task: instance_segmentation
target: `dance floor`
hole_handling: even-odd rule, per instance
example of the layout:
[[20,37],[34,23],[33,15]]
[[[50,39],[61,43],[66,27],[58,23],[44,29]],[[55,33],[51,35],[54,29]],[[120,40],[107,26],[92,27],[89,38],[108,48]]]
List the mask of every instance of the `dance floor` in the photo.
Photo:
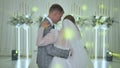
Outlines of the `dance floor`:
[[[32,65],[36,62],[34,61],[30,62],[31,60],[35,60],[35,58],[31,58],[33,59],[29,58],[29,59],[24,58],[20,58],[20,60],[13,60],[15,61],[11,60],[11,57],[0,57],[0,68],[37,68],[35,65]],[[103,59],[98,59],[97,61],[93,60],[91,61],[95,64],[96,63],[98,64],[94,65],[94,68],[120,68],[120,59],[114,59],[113,57],[113,61],[109,62],[101,60]],[[104,63],[104,64],[103,65],[103,63]],[[29,66],[30,67],[28,67],[28,66]]]

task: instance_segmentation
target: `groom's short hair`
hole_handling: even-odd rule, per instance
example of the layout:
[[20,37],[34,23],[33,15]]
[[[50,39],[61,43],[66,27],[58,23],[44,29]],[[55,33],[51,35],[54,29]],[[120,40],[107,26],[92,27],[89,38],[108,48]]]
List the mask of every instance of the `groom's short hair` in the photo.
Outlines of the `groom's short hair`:
[[54,4],[50,7],[49,12],[51,12],[56,10],[59,11],[60,13],[64,13],[64,9],[58,4]]

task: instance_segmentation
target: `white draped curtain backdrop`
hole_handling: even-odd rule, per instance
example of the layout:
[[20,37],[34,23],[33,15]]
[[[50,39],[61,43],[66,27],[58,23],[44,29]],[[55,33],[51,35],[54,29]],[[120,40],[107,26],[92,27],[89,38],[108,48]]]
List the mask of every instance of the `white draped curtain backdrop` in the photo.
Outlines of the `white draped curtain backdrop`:
[[[65,12],[65,14],[63,15],[69,14],[73,14],[74,16],[89,17],[93,16],[94,15],[98,15],[114,17],[116,20],[120,22],[120,4],[120,0],[0,0],[0,56],[11,56],[11,50],[19,48],[18,47],[18,38],[17,29],[16,27],[9,24],[10,17],[18,15],[23,15],[32,13],[31,12],[33,7],[37,7],[38,9],[38,11],[34,12],[33,15],[34,24],[31,25],[28,31],[28,45],[29,55],[32,55],[36,49],[36,39],[37,35],[38,23],[35,23],[39,16],[44,16],[44,14],[48,14],[48,12],[50,5],[54,3],[58,3],[64,8]],[[120,23],[115,23],[106,31],[105,36],[105,48],[115,52],[120,53],[120,41],[119,43],[120,37],[120,33],[119,26],[120,28]],[[94,57],[95,47],[95,29],[91,26],[82,26],[84,27],[80,27],[81,32],[83,41],[90,55],[90,56]],[[26,32],[22,27],[20,30],[20,46],[21,52],[20,52],[22,56],[26,56]],[[103,43],[103,31],[100,29],[98,29],[98,37],[97,35],[98,43],[97,42],[98,50],[98,56],[101,57],[102,57]]]

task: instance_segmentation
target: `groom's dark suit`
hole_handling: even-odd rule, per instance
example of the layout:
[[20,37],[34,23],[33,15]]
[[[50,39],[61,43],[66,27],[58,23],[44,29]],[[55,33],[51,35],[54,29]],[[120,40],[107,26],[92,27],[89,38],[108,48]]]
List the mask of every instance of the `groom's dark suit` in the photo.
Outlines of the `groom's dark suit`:
[[[54,56],[65,58],[67,58],[69,55],[69,50],[63,50],[55,47],[54,44],[55,43],[44,46],[38,46],[37,60],[37,65],[38,63],[39,68],[48,68],[50,63],[51,63],[52,60]],[[43,37],[47,35],[47,32],[48,34],[50,30],[53,29],[53,26],[51,25],[46,29],[44,31]],[[48,21],[48,23],[50,23],[49,20],[45,19],[44,21]]]

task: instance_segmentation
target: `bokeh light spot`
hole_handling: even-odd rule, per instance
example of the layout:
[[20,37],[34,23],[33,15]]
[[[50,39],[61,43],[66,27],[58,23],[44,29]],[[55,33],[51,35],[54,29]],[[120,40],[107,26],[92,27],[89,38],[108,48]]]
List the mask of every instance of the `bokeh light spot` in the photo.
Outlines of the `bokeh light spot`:
[[85,5],[83,5],[82,8],[83,11],[86,11],[87,10],[87,6]]
[[87,40],[85,45],[87,49],[88,48],[90,47],[90,42],[88,41]]
[[38,7],[34,6],[32,9],[33,12],[37,12],[38,11]]
[[74,31],[70,28],[65,28],[64,30],[64,34],[63,34],[65,39],[71,40],[74,36]]
[[62,65],[58,64],[55,64],[53,68],[62,68]]
[[100,4],[99,7],[100,9],[104,9],[104,4]]

